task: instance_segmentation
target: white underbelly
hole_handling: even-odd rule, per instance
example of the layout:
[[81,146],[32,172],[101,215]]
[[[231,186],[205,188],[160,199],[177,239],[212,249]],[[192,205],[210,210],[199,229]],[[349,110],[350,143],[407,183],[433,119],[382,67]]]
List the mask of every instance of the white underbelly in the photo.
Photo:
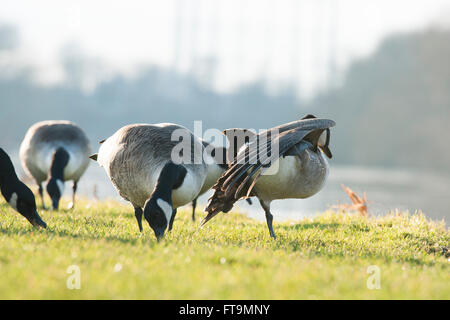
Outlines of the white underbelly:
[[211,165],[207,165],[207,174],[204,182],[200,192],[200,195],[211,189],[212,186],[216,184],[217,181],[220,177],[224,171],[219,165],[215,164],[209,164]]
[[116,172],[114,176],[110,176],[110,171],[106,170],[111,181],[119,193],[124,199],[130,201],[135,206],[144,207],[145,202],[149,199],[155,188],[161,168],[157,169],[153,172],[147,171],[144,172],[140,171],[130,171],[125,169]]
[[[144,207],[145,203],[151,196],[154,191],[161,171],[163,166],[157,168],[152,170],[146,170],[145,172],[127,171],[129,170],[123,171],[110,178],[120,195],[134,205],[140,207]],[[197,197],[204,182],[205,174],[201,175],[196,175],[189,169],[180,187],[172,191],[172,201],[173,209],[187,204]]]
[[173,208],[176,208],[185,205],[189,203],[196,198],[199,194],[205,181],[206,174],[194,174],[189,168],[182,185],[178,188],[172,191],[172,196]]
[[301,159],[297,156],[292,156],[282,157],[276,161],[268,171],[269,174],[272,170],[272,174],[262,175],[256,184],[254,189],[258,196],[263,200],[270,200],[292,198],[307,198],[315,194],[321,190],[328,176],[328,165],[323,155],[308,151]]
[[69,156],[70,154],[69,162],[65,168],[64,171],[64,179],[66,180],[79,179],[86,169],[89,164],[89,163],[88,159],[86,155],[79,152],[71,152],[69,149]]
[[49,145],[40,149],[36,157],[36,164],[40,171],[48,175],[51,167],[54,153],[58,147],[62,147],[68,152],[69,156],[69,161],[64,170],[64,180],[78,180],[84,172],[88,165],[89,164],[88,159],[85,154],[76,149],[74,150],[69,147],[61,145]]

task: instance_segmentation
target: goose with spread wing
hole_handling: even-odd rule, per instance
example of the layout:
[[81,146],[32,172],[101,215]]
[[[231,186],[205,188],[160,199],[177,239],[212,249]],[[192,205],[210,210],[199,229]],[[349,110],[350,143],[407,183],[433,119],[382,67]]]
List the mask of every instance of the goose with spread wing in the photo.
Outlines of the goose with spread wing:
[[332,154],[329,148],[330,138],[330,128],[336,125],[334,121],[326,119],[319,119],[312,115],[308,115],[300,120],[288,123],[262,132],[252,137],[248,143],[243,145],[232,162],[213,187],[214,193],[210,199],[205,210],[207,214],[202,222],[202,226],[220,212],[228,212],[239,199],[256,196],[264,210],[270,235],[275,239],[272,223],[274,217],[270,211],[270,205],[273,200],[292,198],[304,199],[312,196],[321,190],[328,176],[329,166],[326,157],[331,158]]

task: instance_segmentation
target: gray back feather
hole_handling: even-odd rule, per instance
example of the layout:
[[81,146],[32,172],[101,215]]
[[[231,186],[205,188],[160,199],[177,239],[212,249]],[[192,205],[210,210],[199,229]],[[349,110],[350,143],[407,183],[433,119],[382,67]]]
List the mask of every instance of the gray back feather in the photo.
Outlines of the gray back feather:
[[48,172],[43,171],[37,164],[39,153],[43,150],[55,150],[59,147],[63,147],[71,150],[71,152],[76,152],[81,158],[86,157],[86,161],[81,161],[79,170],[74,175],[73,179],[78,179],[83,173],[88,165],[88,157],[91,153],[91,149],[89,141],[82,129],[72,122],[62,120],[40,121],[29,128],[20,147],[20,156],[22,164],[27,174],[35,179],[39,183],[46,179]]
[[[110,178],[122,197],[132,202],[136,205],[141,206],[148,198],[151,191],[148,189],[157,177],[155,175],[168,161],[172,160],[172,149],[179,144],[179,141],[172,141],[172,135],[175,130],[181,130],[185,137],[190,137],[191,157],[191,163],[182,163],[185,167],[198,174],[204,179],[206,172],[206,166],[201,160],[202,158],[203,146],[199,139],[194,136],[189,130],[181,126],[173,124],[162,124],[158,125],[144,124],[132,124],[121,128],[115,134],[102,144],[98,158],[101,165],[108,168]],[[103,148],[110,148],[110,155],[106,149],[103,156]],[[199,148],[200,153],[194,153],[195,148]],[[201,163],[195,165],[194,160]]]
[[40,148],[43,144],[56,143],[60,143],[63,145],[70,145],[78,148],[87,154],[91,152],[90,144],[88,139],[83,130],[73,123],[69,121],[43,121],[35,124],[29,129],[23,143],[28,145],[33,153],[33,149]]

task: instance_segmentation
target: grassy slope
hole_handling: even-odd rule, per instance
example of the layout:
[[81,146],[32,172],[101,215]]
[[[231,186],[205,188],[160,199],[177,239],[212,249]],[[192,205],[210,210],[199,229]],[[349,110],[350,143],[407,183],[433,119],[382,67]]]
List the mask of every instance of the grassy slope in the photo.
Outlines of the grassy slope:
[[[146,223],[144,234],[139,234],[131,207],[114,202],[97,202],[80,201],[74,211],[44,212],[42,216],[49,226],[47,230],[36,230],[0,200],[0,299],[39,298],[86,299],[133,298],[162,299],[302,299],[329,298],[334,299],[411,298],[450,299],[449,262],[441,248],[449,246],[450,235],[443,223],[433,223],[423,216],[391,215],[386,217],[365,219],[356,215],[328,212],[316,218],[293,223],[274,223],[278,238],[275,242],[269,237],[266,225],[236,213],[219,216],[197,233],[197,224],[191,223],[188,212],[180,212],[175,222],[173,232],[158,244]],[[81,268],[81,290],[66,289],[67,268],[74,264]],[[381,271],[381,290],[367,289],[367,268],[371,265],[378,265]]]

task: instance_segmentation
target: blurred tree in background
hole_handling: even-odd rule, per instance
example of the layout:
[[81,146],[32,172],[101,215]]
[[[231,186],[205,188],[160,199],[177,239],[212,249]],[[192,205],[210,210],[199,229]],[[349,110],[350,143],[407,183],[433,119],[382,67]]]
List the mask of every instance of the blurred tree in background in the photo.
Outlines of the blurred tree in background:
[[318,109],[324,114],[336,120],[338,124],[335,131],[334,139],[336,157],[341,162],[357,164],[408,166],[427,168],[450,168],[450,149],[446,140],[450,135],[450,31],[428,31],[423,33],[399,35],[388,38],[371,57],[353,64],[348,71],[344,84],[341,88],[319,95],[311,105],[311,110]]
[[143,122],[151,123],[164,122],[174,122],[192,128],[194,120],[203,120],[203,128],[214,127],[220,129],[235,127],[267,128],[297,119],[306,113],[312,113],[338,121],[332,136],[332,149],[337,163],[445,169],[450,169],[450,149],[446,140],[450,133],[450,32],[433,30],[419,33],[397,35],[386,39],[374,54],[366,59],[354,62],[348,70],[342,85],[319,94],[308,104],[299,102],[293,87],[288,87],[274,95],[268,93],[263,82],[250,84],[231,93],[219,93],[202,85],[193,75],[185,75],[157,67],[143,67],[136,77],[112,75],[101,81],[96,78],[108,73],[100,60],[85,55],[77,46],[71,45],[62,49],[61,62],[65,75],[65,82],[55,86],[39,86],[33,80],[33,70],[25,67],[13,68],[5,57],[13,55],[17,45],[17,36],[13,28],[2,26],[0,30],[0,126],[2,130],[0,145],[16,150],[27,128],[35,122],[47,119],[66,119],[74,121],[84,128],[94,142],[107,137],[119,127],[128,123]]

